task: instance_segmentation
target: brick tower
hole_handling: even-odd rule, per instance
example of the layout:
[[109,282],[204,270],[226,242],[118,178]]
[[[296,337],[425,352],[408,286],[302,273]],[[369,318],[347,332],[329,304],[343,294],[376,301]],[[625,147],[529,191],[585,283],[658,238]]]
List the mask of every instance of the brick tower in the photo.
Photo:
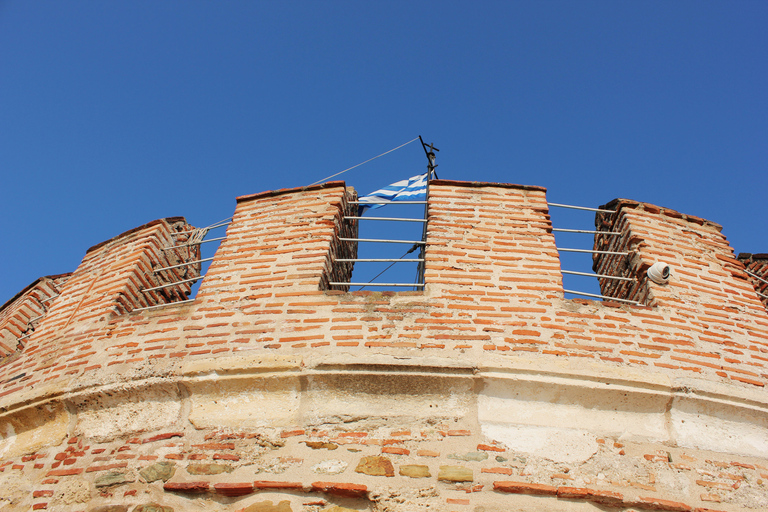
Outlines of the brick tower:
[[[602,279],[602,294],[639,303],[564,299],[560,265],[543,187],[435,180],[429,188],[424,292],[349,292],[331,289],[330,282],[348,280],[352,265],[334,262],[356,249],[340,239],[355,235],[355,225],[341,221],[356,196],[341,182],[239,197],[233,219],[195,298],[187,298],[199,270],[195,229],[179,217],[153,221],[92,248],[72,274],[39,278],[0,309],[0,509],[72,512],[225,511],[641,511],[768,510],[768,313],[759,293],[768,268],[756,254],[737,259],[717,224],[667,209],[624,199],[609,202],[596,217],[597,230],[619,234],[595,236],[596,249],[628,253],[623,259],[600,253],[593,263],[598,274],[631,278],[631,282]],[[671,265],[672,275],[665,285],[648,279],[647,270],[658,261]]]

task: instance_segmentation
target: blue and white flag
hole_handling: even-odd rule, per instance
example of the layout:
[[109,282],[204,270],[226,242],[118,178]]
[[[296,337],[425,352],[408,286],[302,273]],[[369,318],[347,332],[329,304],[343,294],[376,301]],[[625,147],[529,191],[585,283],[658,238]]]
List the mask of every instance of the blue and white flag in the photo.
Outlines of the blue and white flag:
[[[426,200],[427,180],[427,173],[391,184],[358,199],[361,203],[377,201],[399,201],[422,200]],[[359,217],[369,208],[379,208],[386,205],[373,203],[369,205],[359,204]]]

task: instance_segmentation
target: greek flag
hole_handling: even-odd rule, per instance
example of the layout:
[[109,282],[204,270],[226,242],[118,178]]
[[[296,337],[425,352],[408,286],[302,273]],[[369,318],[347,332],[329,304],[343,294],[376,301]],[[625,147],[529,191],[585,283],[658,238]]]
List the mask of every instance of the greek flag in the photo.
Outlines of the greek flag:
[[[427,173],[391,184],[358,199],[360,203],[376,201],[397,201],[420,200],[426,199],[427,181]],[[380,208],[386,204],[375,204],[365,205],[361,204],[359,207],[359,216],[362,216],[366,209]]]

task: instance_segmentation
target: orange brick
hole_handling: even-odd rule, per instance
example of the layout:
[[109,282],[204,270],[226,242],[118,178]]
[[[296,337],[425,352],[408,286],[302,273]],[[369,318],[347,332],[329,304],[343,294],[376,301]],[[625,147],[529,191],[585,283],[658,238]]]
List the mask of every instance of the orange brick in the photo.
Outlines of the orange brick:
[[494,484],[494,491],[519,494],[546,495],[557,496],[557,488],[553,486],[533,483],[508,481],[496,481]]
[[407,449],[403,448],[386,446],[381,449],[382,453],[394,454],[403,455],[409,455],[410,451]]

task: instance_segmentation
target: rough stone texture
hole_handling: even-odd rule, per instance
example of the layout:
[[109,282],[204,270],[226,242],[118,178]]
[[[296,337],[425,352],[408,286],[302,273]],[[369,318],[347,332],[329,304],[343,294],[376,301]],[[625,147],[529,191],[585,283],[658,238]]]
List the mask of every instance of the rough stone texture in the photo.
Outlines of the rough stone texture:
[[71,478],[59,484],[52,497],[52,502],[56,504],[70,505],[86,503],[90,501],[92,497],[91,489],[93,485],[89,481],[79,478]]
[[95,481],[95,487],[103,487],[123,484],[131,482],[135,480],[130,476],[120,472],[109,472],[98,477]]
[[313,449],[319,449],[336,450],[338,447],[338,445],[331,443],[315,441],[305,441],[305,445]]
[[242,512],[294,512],[290,505],[290,502],[286,500],[282,501],[275,505],[274,506],[272,501],[266,500],[251,505],[242,510]]
[[399,475],[406,476],[412,478],[427,478],[431,477],[430,471],[428,466],[424,465],[402,465],[399,469]]
[[22,475],[14,475],[7,471],[0,474],[0,509],[7,508],[13,506],[21,506],[22,501],[29,495],[29,490],[33,484],[29,480]]
[[[568,428],[536,427],[500,425],[494,422],[489,421],[483,423],[483,431],[488,437],[500,441],[513,450],[534,454],[559,462],[568,463],[584,462],[594,455],[598,449],[597,436],[585,431]],[[489,409],[497,410],[498,404],[488,405]],[[498,420],[498,413],[490,413],[494,418]]]
[[349,465],[348,463],[340,460],[326,460],[315,465],[311,468],[313,472],[321,474],[338,474],[342,473],[346,470]]
[[223,473],[228,473],[232,472],[234,468],[228,465],[218,464],[191,464],[187,466],[186,471],[191,475],[215,475]]
[[41,449],[52,444],[57,444],[65,439],[70,421],[70,416],[63,403],[47,404],[6,415],[5,420],[0,423],[0,457],[9,460]]
[[[243,510],[256,505],[309,512],[338,507],[369,512],[425,510],[677,510],[738,512],[768,509],[768,369],[768,315],[746,270],[764,272],[763,256],[737,259],[716,224],[648,204],[619,199],[596,218],[598,229],[620,232],[620,236],[596,236],[596,247],[630,251],[628,258],[595,258],[597,270],[634,279],[615,286],[603,282],[604,294],[641,301],[641,305],[563,299],[562,278],[543,188],[514,185],[434,181],[430,186],[424,292],[348,292],[330,289],[329,282],[349,275],[350,265],[334,265],[333,257],[354,255],[356,247],[339,239],[357,229],[341,216],[355,212],[354,194],[339,183],[239,197],[231,224],[194,301],[138,311],[133,308],[181,300],[188,289],[179,285],[163,295],[141,292],[159,281],[152,269],[197,258],[197,248],[164,250],[187,237],[184,219],[155,221],[92,248],[71,276],[37,280],[0,309],[0,509],[77,512],[106,506],[141,510],[142,504],[194,512]],[[667,286],[648,282],[643,273],[657,259],[672,263],[674,275]]]
[[78,420],[77,435],[98,439],[107,439],[121,435],[130,435],[141,432],[156,430],[169,427],[178,421],[181,408],[180,398],[177,386],[157,385],[141,394],[130,392],[110,392],[75,402],[78,412]]
[[474,479],[472,470],[468,468],[460,466],[451,466],[445,465],[439,467],[438,480],[452,482],[472,482]]
[[482,461],[488,459],[488,454],[484,452],[470,452],[465,454],[449,454],[447,457],[450,459],[468,461]]
[[290,426],[296,419],[300,397],[298,380],[290,379],[270,379],[255,383],[251,380],[242,379],[212,380],[196,381],[187,385],[192,396],[192,409],[188,420],[197,428],[217,428],[221,427],[244,428],[260,427],[272,425]]
[[152,482],[158,480],[166,481],[173,477],[176,469],[174,464],[169,462],[159,462],[161,463],[154,464],[145,468],[139,472],[140,476],[147,482]]
[[356,467],[355,472],[373,476],[379,476],[394,477],[394,468],[391,461],[388,458],[379,456],[371,456],[362,458]]
[[174,512],[174,509],[172,507],[164,506],[154,503],[147,504],[143,504],[138,506],[134,508],[132,512]]

